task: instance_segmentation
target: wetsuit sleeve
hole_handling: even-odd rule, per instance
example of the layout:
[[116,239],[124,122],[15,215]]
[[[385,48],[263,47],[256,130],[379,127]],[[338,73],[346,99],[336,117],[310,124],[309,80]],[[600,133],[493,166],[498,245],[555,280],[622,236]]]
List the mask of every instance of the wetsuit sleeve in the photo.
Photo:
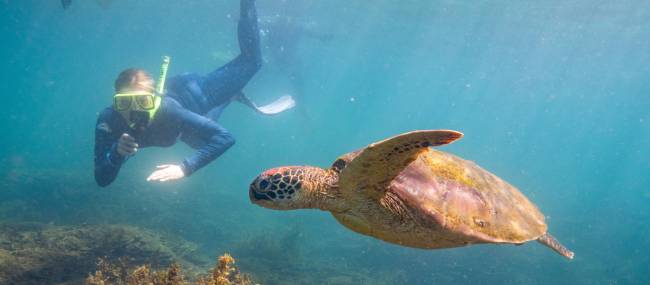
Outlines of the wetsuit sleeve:
[[206,142],[197,148],[195,153],[183,160],[181,166],[186,176],[190,175],[209,163],[221,155],[236,142],[234,137],[224,128],[217,123],[209,119],[187,110],[182,110],[180,114],[182,123],[181,131],[184,136],[196,137]]
[[225,65],[206,75],[202,83],[201,88],[211,104],[216,105],[224,101],[224,96],[232,96],[239,92],[257,72],[261,68],[262,62],[257,14],[254,0],[240,0],[240,17],[238,25],[238,38],[240,49],[240,55]]
[[115,179],[124,160],[122,156],[117,153],[117,142],[119,138],[119,134],[114,134],[107,120],[105,120],[104,116],[100,116],[97,121],[95,132],[94,165],[94,174],[96,182],[99,186],[104,187],[112,183]]

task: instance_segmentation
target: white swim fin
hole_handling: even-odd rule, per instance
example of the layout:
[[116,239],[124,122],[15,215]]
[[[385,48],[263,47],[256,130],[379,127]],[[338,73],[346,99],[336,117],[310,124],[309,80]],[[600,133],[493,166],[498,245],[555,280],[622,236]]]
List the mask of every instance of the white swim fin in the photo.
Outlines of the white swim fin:
[[273,102],[269,104],[262,106],[258,106],[244,94],[241,92],[237,98],[238,101],[252,108],[261,114],[268,115],[275,115],[285,111],[294,107],[295,105],[295,100],[289,95],[284,95],[277,99]]

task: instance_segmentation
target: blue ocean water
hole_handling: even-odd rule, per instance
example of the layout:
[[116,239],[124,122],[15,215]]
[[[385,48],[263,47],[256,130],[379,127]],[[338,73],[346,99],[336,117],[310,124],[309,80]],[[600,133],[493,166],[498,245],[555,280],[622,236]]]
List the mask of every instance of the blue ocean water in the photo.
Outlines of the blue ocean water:
[[[144,149],[124,166],[117,181],[105,190],[95,185],[92,170],[95,119],[99,111],[111,103],[113,79],[126,67],[142,67],[156,75],[162,55],[172,56],[170,75],[188,71],[208,73],[238,54],[236,35],[239,1],[125,1],[76,1],[65,11],[57,0],[0,1],[1,41],[0,91],[5,109],[0,113],[2,136],[0,143],[0,221],[36,222],[57,225],[130,224],[197,243],[200,255],[211,257],[230,251],[262,284],[519,284],[650,284],[650,111],[650,6],[644,1],[427,1],[257,0],[263,39],[264,67],[243,91],[262,104],[286,93],[295,96],[298,107],[275,117],[261,117],[242,105],[231,104],[219,122],[236,136],[237,144],[216,161],[183,181],[165,184],[148,183],[144,180],[157,164],[181,161],[192,150],[181,143],[171,148]],[[441,149],[474,161],[516,186],[546,214],[550,232],[577,254],[571,262],[535,242],[520,246],[484,245],[434,251],[404,248],[353,233],[337,223],[329,213],[314,210],[272,211],[249,203],[248,184],[262,170],[281,165],[329,166],[337,156],[391,136],[415,129],[453,129],[465,133],[464,139]]]

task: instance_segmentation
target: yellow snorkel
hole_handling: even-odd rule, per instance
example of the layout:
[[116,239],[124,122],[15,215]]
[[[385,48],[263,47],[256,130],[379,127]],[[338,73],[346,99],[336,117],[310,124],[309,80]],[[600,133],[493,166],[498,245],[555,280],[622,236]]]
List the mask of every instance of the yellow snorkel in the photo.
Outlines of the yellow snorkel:
[[156,84],[156,88],[154,96],[155,100],[155,107],[151,110],[149,110],[149,118],[148,123],[150,123],[154,118],[161,104],[164,94],[165,90],[164,90],[167,73],[170,62],[170,56],[163,56],[163,61],[161,65],[161,69],[159,79]]
[[158,96],[163,96],[164,91],[164,87],[167,75],[168,68],[170,63],[170,57],[168,56],[163,56],[163,62],[161,66],[161,70],[160,74],[159,79],[156,85],[156,92]]

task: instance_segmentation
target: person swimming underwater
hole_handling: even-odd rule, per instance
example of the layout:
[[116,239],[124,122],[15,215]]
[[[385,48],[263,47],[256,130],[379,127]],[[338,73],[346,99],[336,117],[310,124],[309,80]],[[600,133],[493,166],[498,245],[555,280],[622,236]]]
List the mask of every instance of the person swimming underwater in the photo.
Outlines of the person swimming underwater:
[[144,70],[132,68],[121,71],[114,83],[115,93],[113,106],[105,108],[99,115],[95,128],[94,171],[96,183],[103,188],[115,180],[123,163],[143,147],[156,146],[167,147],[176,143],[178,137],[197,151],[177,164],[160,165],[146,180],[151,181],[170,181],[189,176],[221,155],[236,142],[227,130],[217,123],[218,118],[231,101],[239,101],[254,109],[261,114],[273,115],[294,107],[295,103],[290,96],[283,96],[271,104],[259,107],[242,93],[242,89],[261,67],[262,62],[257,15],[254,0],[240,0],[240,17],[238,25],[238,36],[241,54],[227,64],[204,76],[193,73],[186,73],[170,78],[165,88],[165,76],[169,58],[163,64],[163,70],[158,85],[154,88],[154,80]]
[[[112,0],[95,0],[95,1],[100,7],[104,8],[108,8],[111,4]],[[64,10],[70,8],[70,7],[72,4],[72,0],[60,0],[61,4]]]

